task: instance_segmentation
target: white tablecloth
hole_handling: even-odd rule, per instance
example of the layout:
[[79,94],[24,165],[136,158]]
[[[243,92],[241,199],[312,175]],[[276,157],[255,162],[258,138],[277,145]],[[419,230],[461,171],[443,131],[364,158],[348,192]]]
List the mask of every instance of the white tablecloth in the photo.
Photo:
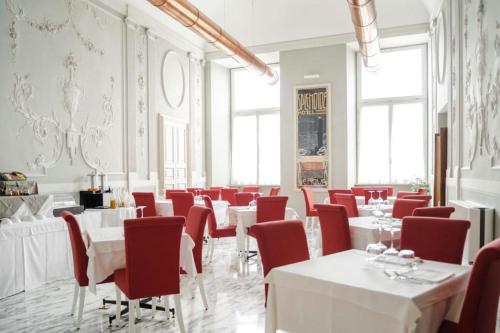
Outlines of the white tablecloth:
[[101,223],[100,227],[106,227],[123,226],[124,220],[128,219],[137,218],[136,211],[136,207],[120,207],[113,209],[88,209],[84,212],[100,213],[101,217]]
[[358,213],[360,217],[369,216],[373,216],[374,211],[380,210],[381,211],[385,214],[386,213],[390,213],[392,214],[393,209],[393,205],[380,205],[380,207],[374,208],[373,206],[365,205],[358,205]]
[[[89,290],[95,294],[96,290],[96,283],[104,280],[118,269],[125,268],[125,252],[124,231],[124,227],[109,227],[98,229],[89,229],[87,232],[87,241],[88,245],[87,253],[89,260],[87,271],[87,275],[89,279]],[[194,277],[197,273],[192,251],[195,245],[189,234],[183,233],[181,238],[180,259],[180,265],[190,277]]]
[[432,269],[456,274],[451,278],[438,284],[419,284],[401,280],[391,280],[384,274],[382,269],[369,266],[365,260],[367,256],[363,251],[351,250],[273,269],[264,280],[269,284],[266,313],[266,333],[279,329],[291,332],[344,332],[369,332],[400,333],[412,331],[430,333],[436,332],[444,318],[456,321],[459,315],[469,269],[468,267],[428,261],[421,265],[419,269]]
[[[219,200],[213,200],[212,203],[217,222],[217,224],[221,225],[225,224],[226,219],[227,211],[229,204],[227,201]],[[156,199],[156,210],[158,215],[163,216],[173,216],[173,207],[171,199]],[[205,204],[203,200],[196,200],[194,204],[205,207]]]
[[[228,208],[228,221],[229,225],[237,225],[236,231],[237,235],[237,239],[238,247],[239,251],[245,251],[245,241],[247,229],[256,223],[256,207],[244,206],[234,206]],[[290,220],[299,219],[299,216],[296,211],[292,208],[286,206],[285,215],[285,220]]]
[[[365,205],[365,197],[363,196],[355,196],[358,207],[360,205]],[[387,200],[388,200],[390,205],[393,205],[396,198],[395,196],[388,196]],[[326,204],[329,204],[330,202],[329,196],[327,196],[324,200],[323,202]]]

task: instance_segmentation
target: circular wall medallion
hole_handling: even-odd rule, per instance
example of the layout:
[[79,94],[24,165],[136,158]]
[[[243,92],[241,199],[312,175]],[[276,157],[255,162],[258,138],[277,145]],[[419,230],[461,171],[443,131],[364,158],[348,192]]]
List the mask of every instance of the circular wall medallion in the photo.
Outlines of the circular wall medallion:
[[438,18],[436,36],[437,63],[438,79],[439,83],[443,84],[446,71],[447,54],[446,35],[446,28],[444,12],[442,10]]
[[162,84],[164,96],[168,105],[173,108],[179,108],[183,102],[185,94],[185,72],[180,58],[175,51],[167,51],[164,57],[162,65]]

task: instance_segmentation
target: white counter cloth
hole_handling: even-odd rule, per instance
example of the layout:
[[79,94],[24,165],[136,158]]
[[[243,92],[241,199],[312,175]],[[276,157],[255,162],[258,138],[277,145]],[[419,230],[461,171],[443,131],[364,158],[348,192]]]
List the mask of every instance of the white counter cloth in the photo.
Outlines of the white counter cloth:
[[[378,225],[372,223],[377,219],[374,217],[353,217],[349,219],[349,225],[351,240],[351,245],[353,249],[366,250],[367,245],[371,243],[377,243],[379,240],[379,232]],[[315,248],[320,249],[322,248],[322,243],[321,230],[319,227],[315,229]],[[381,234],[381,241],[388,246],[390,245],[390,232],[388,228],[384,227]],[[396,248],[399,244],[400,238],[400,225],[394,228],[394,245]]]
[[[365,205],[365,197],[363,196],[355,196],[358,207],[360,205]],[[387,199],[390,205],[393,205],[396,198],[395,196],[388,196]],[[330,200],[328,195],[324,200],[323,203],[328,204],[330,203]]]
[[[87,271],[87,275],[89,279],[89,289],[92,293],[96,294],[96,283],[102,281],[112,274],[118,269],[125,268],[126,264],[125,259],[124,227],[108,227],[99,229],[91,229],[87,230],[87,242],[88,246],[87,253],[89,259]],[[189,277],[194,277],[197,273],[192,251],[195,245],[189,234],[183,233],[181,238],[180,251],[180,267],[184,269]]]
[[[212,203],[218,226],[219,225],[224,225],[226,220],[227,211],[229,204],[227,201],[219,200],[213,200]],[[171,199],[156,199],[156,210],[158,215],[163,216],[173,216],[173,207]],[[203,200],[196,200],[194,204],[205,207],[205,204]]]
[[[237,225],[236,232],[237,236],[238,250],[243,252],[245,249],[245,240],[247,232],[247,228],[251,227],[252,225],[256,224],[256,206],[234,206],[228,208],[228,221],[229,225]],[[296,211],[292,208],[286,206],[285,215],[285,220],[292,220],[299,219],[299,216]]]
[[137,218],[136,211],[136,207],[121,207],[113,209],[88,209],[84,212],[89,212],[93,213],[98,212],[101,216],[101,223],[100,227],[107,227],[124,226],[124,220],[128,219]]
[[418,284],[402,280],[392,280],[385,276],[383,269],[371,266],[366,262],[367,254],[357,249],[343,252],[273,269],[264,280],[269,284],[266,313],[266,333],[273,332],[277,329],[293,332],[313,332],[317,333],[328,332],[382,332],[387,333],[420,332],[431,333],[436,332],[444,318],[454,321],[458,319],[466,285],[469,267],[428,261],[418,267],[454,273],[453,277],[438,284]]

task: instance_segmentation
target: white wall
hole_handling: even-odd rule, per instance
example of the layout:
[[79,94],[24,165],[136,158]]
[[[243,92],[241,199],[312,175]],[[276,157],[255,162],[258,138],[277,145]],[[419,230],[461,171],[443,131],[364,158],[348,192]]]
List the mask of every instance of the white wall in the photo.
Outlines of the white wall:
[[[440,14],[444,16],[446,29],[446,49],[445,78],[441,84],[437,79],[437,31],[433,29],[432,44],[433,76],[432,85],[436,98],[433,107],[434,115],[443,108],[447,111],[448,144],[447,199],[471,200],[496,209],[496,237],[500,236],[500,114],[498,100],[500,96],[500,48],[495,47],[495,39],[500,39],[500,29],[496,26],[500,18],[500,3],[496,1],[464,0],[456,1],[444,0]],[[484,15],[478,15],[481,1],[484,5]],[[481,25],[484,35],[481,39],[479,29]],[[436,120],[433,130],[437,131]],[[466,16],[468,25],[464,24]]]
[[[202,103],[201,98],[203,86],[200,60],[191,54],[203,54],[198,49],[178,47],[178,35],[166,40],[143,24],[139,24],[127,14],[131,8],[116,6],[111,8],[96,1],[78,1],[70,8],[66,1],[0,1],[0,47],[0,95],[3,101],[0,111],[0,140],[4,143],[0,157],[0,171],[20,170],[38,181],[43,192],[74,192],[89,187],[87,174],[95,170],[108,174],[109,181],[115,185],[131,187],[157,186],[157,112],[188,122],[195,118],[197,123],[193,131],[203,131]],[[166,103],[162,88],[162,60],[166,52],[173,50],[177,53],[184,71],[185,83],[185,97],[179,107],[171,107]],[[203,175],[203,151],[196,165],[198,174]],[[22,9],[25,15],[14,15]]]
[[[347,145],[348,132],[347,128],[348,122],[347,112],[348,106],[347,95],[347,85],[353,81],[347,79],[347,48],[344,44],[325,47],[280,52],[281,133],[281,194],[289,196],[288,205],[295,208],[303,218],[305,210],[303,195],[296,187],[296,179],[294,167],[295,163],[295,147],[294,130],[295,126],[294,101],[294,86],[320,83],[331,83],[331,114],[329,122],[330,127],[329,152],[333,158],[330,168],[331,177],[330,188],[348,188],[348,169],[355,166],[348,166],[348,158]],[[328,194],[324,191],[316,193],[316,202],[321,202]],[[320,74],[318,79],[308,80],[303,77],[308,74]]]

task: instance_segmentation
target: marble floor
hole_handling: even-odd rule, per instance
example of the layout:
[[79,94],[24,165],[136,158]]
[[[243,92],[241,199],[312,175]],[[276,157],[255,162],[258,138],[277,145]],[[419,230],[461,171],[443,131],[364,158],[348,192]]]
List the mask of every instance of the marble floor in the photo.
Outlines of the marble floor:
[[[181,288],[183,315],[187,332],[215,332],[219,333],[230,332],[245,333],[264,332],[265,319],[264,292],[262,273],[256,264],[242,265],[236,251],[235,238],[217,241],[214,256],[214,262],[204,266],[205,286],[209,302],[209,310],[205,311],[197,288],[189,284],[187,280],[183,280]],[[73,286],[73,280],[63,280],[46,285],[31,291],[22,293],[0,300],[0,332],[74,332],[73,317],[69,316]],[[108,327],[108,314],[114,311],[114,305],[107,309],[100,309],[103,297],[114,298],[114,284],[98,285],[97,297],[88,292],[80,332],[127,332],[127,317],[125,316],[119,327]],[[165,313],[157,312],[153,319],[150,310],[142,310],[142,316],[136,327],[138,332],[179,332],[176,320],[165,321]],[[500,318],[497,324],[497,333],[500,333]],[[314,256],[316,252],[310,249],[310,253]]]

